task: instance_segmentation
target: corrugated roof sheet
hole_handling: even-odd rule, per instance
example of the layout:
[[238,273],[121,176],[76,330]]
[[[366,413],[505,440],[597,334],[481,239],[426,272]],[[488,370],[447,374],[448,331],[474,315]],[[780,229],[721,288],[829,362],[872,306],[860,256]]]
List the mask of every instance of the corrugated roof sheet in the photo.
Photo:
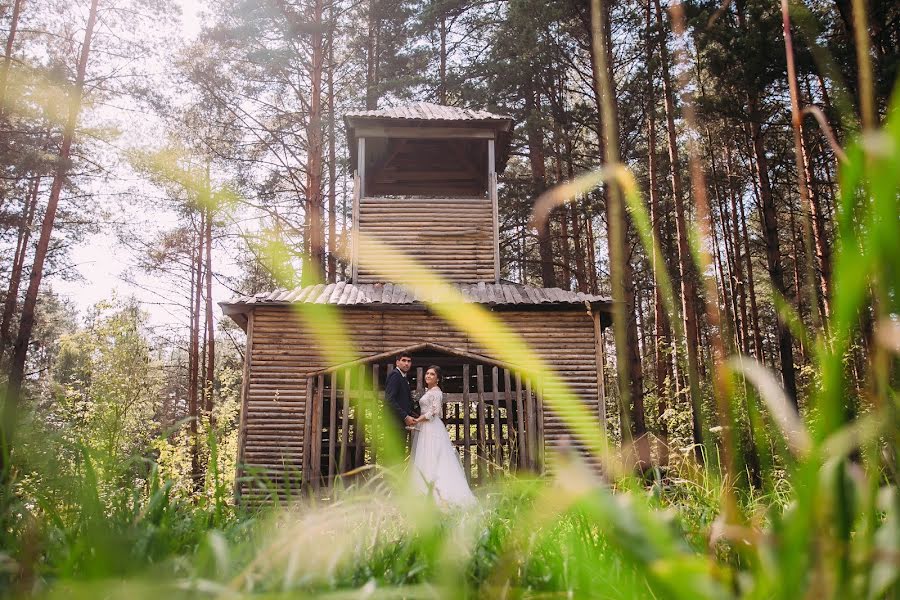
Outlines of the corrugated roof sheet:
[[[220,304],[225,308],[233,309],[250,305],[308,303],[346,306],[385,305],[413,305],[428,300],[423,295],[398,284],[389,283],[355,284],[344,282],[331,284],[320,284],[292,290],[281,290],[249,296],[242,296]],[[511,305],[544,305],[577,304],[600,302],[611,302],[609,298],[601,296],[552,288],[539,288],[520,284],[504,283],[497,284],[480,282],[476,284],[453,284],[469,302],[492,306]]]
[[432,120],[455,121],[488,121],[511,120],[509,116],[496,114],[486,111],[460,108],[435,104],[426,102],[415,102],[398,106],[375,110],[350,112],[345,114],[345,118],[377,118],[407,120]]

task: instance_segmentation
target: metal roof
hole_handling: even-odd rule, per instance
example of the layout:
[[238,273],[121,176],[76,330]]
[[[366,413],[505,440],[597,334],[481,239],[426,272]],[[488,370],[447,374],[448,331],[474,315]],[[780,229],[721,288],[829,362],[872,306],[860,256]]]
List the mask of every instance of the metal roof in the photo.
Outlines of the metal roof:
[[[248,296],[241,296],[220,304],[224,312],[243,325],[245,319],[238,317],[260,305],[320,304],[368,307],[421,305],[434,299],[399,284],[389,283],[356,284],[345,282],[328,284],[320,284],[288,290],[280,290]],[[468,302],[481,304],[491,307],[544,307],[592,304],[611,305],[611,299],[602,296],[553,288],[539,288],[521,284],[505,283],[496,284],[480,282],[476,284],[452,284]]]
[[410,120],[472,121],[507,121],[512,122],[512,117],[505,115],[495,114],[488,111],[460,108],[424,102],[415,102],[394,107],[373,110],[349,112],[345,114],[345,119],[353,119],[360,118]]

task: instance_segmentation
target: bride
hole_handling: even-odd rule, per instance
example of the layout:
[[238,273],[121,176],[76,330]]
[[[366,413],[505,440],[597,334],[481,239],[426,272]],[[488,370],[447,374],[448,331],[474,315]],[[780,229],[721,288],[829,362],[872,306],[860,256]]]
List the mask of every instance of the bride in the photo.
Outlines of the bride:
[[439,385],[442,378],[440,366],[432,366],[427,369],[424,378],[427,390],[419,400],[421,415],[416,419],[411,452],[411,468],[414,489],[424,494],[431,493],[438,504],[450,506],[470,506],[477,501],[469,487],[457,453],[451,442],[448,432],[440,417],[443,399],[443,395]]

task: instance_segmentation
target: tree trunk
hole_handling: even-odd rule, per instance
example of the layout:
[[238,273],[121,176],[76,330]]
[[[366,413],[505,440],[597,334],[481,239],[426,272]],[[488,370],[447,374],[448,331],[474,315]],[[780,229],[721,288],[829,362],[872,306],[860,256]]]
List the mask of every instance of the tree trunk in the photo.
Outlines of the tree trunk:
[[192,479],[194,490],[200,489],[202,476],[200,463],[199,450],[200,442],[198,433],[200,412],[200,365],[201,361],[200,344],[200,319],[202,292],[202,270],[203,264],[205,231],[204,214],[201,210],[200,215],[200,222],[196,230],[196,245],[192,253],[191,319],[189,349],[188,409],[190,422]]
[[[768,164],[760,124],[760,117],[757,99],[751,95],[748,102],[750,113],[750,123],[757,178],[759,183],[760,196],[763,221],[763,237],[766,247],[766,256],[769,273],[773,286],[778,293],[787,299],[788,295],[784,280],[778,232],[777,212],[769,178]],[[777,323],[777,336],[783,382],[785,390],[792,402],[797,406],[797,395],[795,371],[793,355],[793,340],[790,331],[779,317]]]
[[9,459],[14,443],[14,435],[25,372],[25,365],[33,328],[38,294],[42,278],[44,264],[53,230],[60,194],[70,166],[70,154],[80,110],[91,43],[97,18],[98,0],[92,0],[76,72],[76,79],[68,100],[68,109],[57,163],[31,271],[29,285],[24,301],[10,372],[6,400],[3,404],[3,414],[0,423],[0,476],[5,484],[9,468]]
[[328,118],[328,251],[327,271],[329,282],[333,283],[337,282],[336,229],[336,192],[337,178],[335,119],[334,90],[334,46],[335,6],[331,3],[330,10],[330,19],[327,44],[328,50],[327,85],[328,104],[327,108]]
[[312,52],[312,61],[310,67],[310,93],[309,118],[307,126],[307,137],[308,143],[306,177],[307,206],[310,228],[309,233],[310,245],[309,260],[302,273],[302,284],[307,285],[324,280],[322,271],[325,263],[325,253],[323,235],[323,162],[324,152],[322,102],[322,80],[324,65],[324,52],[322,34],[322,27],[324,4],[323,0],[315,0],[312,17],[313,21],[311,38]]
[[739,217],[737,207],[736,194],[733,183],[732,162],[731,148],[725,148],[725,159],[727,183],[727,188],[731,210],[732,242],[734,258],[733,257],[736,290],[739,296],[739,304],[741,319],[741,351],[748,356],[750,352],[750,327],[748,321],[747,296],[747,285],[744,277],[741,250],[742,240],[739,231]]
[[[547,188],[545,160],[542,132],[536,123],[540,110],[539,96],[531,80],[526,90],[525,111],[528,122],[526,132],[532,180],[532,192],[535,199],[541,195]],[[548,217],[543,223],[539,224],[537,233],[542,282],[543,286],[547,288],[557,287],[557,281],[553,263],[553,255],[551,231],[550,224],[552,220]]]
[[440,104],[445,105],[447,104],[447,33],[446,13],[442,12],[439,25],[440,48],[439,67],[439,91],[438,98]]
[[205,228],[205,266],[206,304],[205,308],[206,314],[206,365],[203,395],[204,399],[204,408],[212,423],[213,398],[215,366],[215,343],[214,320],[212,290],[212,258],[211,254],[212,238],[212,220],[214,207],[208,205],[206,209]]
[[0,67],[0,117],[5,113],[7,84],[12,54],[18,26],[23,0],[14,0],[13,7],[9,27],[9,33],[6,41],[2,67]]
[[[642,369],[635,312],[634,274],[626,249],[629,237],[629,222],[626,215],[621,188],[617,183],[604,186],[609,233],[607,237],[610,260],[610,272],[614,305],[614,324],[623,444],[633,442],[637,467],[644,469],[650,465],[650,452],[645,420]],[[593,0],[591,6],[592,65],[595,91],[604,134],[600,139],[601,158],[602,164],[618,164],[620,160],[618,141],[619,127],[615,100],[615,84],[612,72],[612,49],[609,24],[609,4]]]
[[699,371],[700,367],[698,356],[699,342],[697,319],[697,307],[699,300],[694,283],[688,239],[687,223],[683,195],[682,169],[678,149],[675,122],[674,94],[669,68],[670,61],[663,30],[663,20],[659,0],[654,0],[658,28],[660,33],[658,39],[663,86],[668,148],[670,163],[670,177],[674,204],[679,268],[681,287],[682,315],[688,364],[688,375],[692,413],[692,434],[695,456],[699,463],[703,461],[703,441]]
[[379,96],[378,87],[378,31],[379,27],[378,10],[377,5],[380,0],[369,0],[367,20],[368,27],[367,44],[366,81],[365,80],[366,110],[376,110]]
[[27,255],[32,227],[37,205],[41,177],[37,176],[33,182],[29,198],[23,209],[23,213],[20,225],[15,252],[11,269],[9,285],[4,304],[2,319],[0,323],[0,364],[2,364],[5,353],[10,341],[10,332],[17,305],[25,259]]

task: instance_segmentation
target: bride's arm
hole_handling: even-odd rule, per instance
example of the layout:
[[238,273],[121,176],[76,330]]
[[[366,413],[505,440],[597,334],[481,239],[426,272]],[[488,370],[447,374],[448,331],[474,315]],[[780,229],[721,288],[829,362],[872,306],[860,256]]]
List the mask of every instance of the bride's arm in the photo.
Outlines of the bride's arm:
[[439,390],[429,390],[423,397],[422,399],[428,399],[426,406],[422,407],[424,410],[418,419],[419,421],[430,420],[440,414],[442,402],[442,392]]

